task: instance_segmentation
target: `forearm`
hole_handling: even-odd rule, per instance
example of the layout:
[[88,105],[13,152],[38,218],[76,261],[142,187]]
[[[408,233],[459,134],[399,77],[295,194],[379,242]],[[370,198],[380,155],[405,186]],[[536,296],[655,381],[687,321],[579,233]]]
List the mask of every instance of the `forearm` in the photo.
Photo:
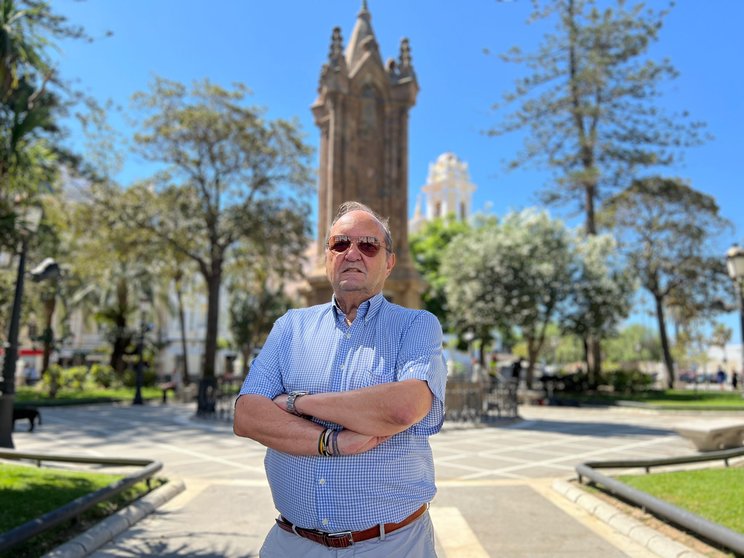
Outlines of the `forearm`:
[[[400,382],[391,382],[350,391],[313,394],[298,398],[295,402],[296,408],[300,413],[335,423],[359,433],[372,436],[390,436],[403,431],[424,418],[431,408],[433,397],[425,381],[420,380],[407,380]],[[277,398],[277,405],[281,407],[283,398]]]
[[[240,397],[236,403],[233,431],[236,435],[252,439],[271,449],[298,456],[319,456],[319,439],[324,428],[310,420],[285,412],[270,400],[263,396],[247,394]],[[386,440],[389,436],[376,436],[363,434],[350,430],[343,430],[337,436],[336,443],[332,449],[343,455],[351,455],[368,451]]]
[[318,439],[323,427],[309,420],[282,411],[269,399],[259,395],[247,394],[238,398],[236,403],[233,430],[237,436],[250,438],[272,449],[295,455],[318,455]]

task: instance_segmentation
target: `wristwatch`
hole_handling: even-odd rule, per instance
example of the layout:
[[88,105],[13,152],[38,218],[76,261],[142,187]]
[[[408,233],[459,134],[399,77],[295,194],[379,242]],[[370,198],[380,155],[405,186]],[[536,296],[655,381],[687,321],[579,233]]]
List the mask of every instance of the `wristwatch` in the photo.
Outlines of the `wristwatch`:
[[295,403],[298,398],[309,394],[305,391],[293,391],[288,394],[286,405],[287,412],[291,413],[297,416],[304,416],[296,410]]

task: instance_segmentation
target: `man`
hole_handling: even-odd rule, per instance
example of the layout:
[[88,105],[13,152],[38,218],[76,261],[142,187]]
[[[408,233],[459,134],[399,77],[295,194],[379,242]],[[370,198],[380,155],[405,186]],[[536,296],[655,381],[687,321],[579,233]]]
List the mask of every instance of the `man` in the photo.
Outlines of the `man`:
[[365,205],[355,202],[342,204],[328,234],[325,256],[326,272],[334,292],[331,303],[290,311],[276,322],[262,350],[253,363],[236,402],[234,433],[257,441],[268,447],[265,464],[274,502],[281,515],[269,533],[261,550],[260,557],[329,557],[328,548],[349,548],[343,556],[431,558],[435,556],[433,532],[427,509],[435,493],[433,459],[427,437],[438,432],[443,422],[446,369],[442,355],[442,331],[437,319],[427,311],[406,309],[388,302],[382,295],[383,284],[395,265],[392,239],[387,223]]

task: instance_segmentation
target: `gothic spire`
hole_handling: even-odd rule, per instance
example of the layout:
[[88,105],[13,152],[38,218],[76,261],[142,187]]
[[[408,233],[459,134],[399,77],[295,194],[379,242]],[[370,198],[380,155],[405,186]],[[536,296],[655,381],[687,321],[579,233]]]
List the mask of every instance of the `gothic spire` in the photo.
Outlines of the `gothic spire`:
[[355,25],[345,53],[347,65],[351,68],[362,58],[367,51],[374,51],[379,59],[379,53],[377,44],[371,24],[371,14],[368,9],[366,0],[362,0],[362,5],[357,17]]

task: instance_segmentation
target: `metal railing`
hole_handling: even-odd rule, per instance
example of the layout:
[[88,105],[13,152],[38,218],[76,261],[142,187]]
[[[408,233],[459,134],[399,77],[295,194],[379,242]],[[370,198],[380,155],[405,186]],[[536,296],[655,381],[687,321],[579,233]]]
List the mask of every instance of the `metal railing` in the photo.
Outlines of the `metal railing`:
[[517,399],[517,381],[494,379],[489,382],[450,378],[447,382],[445,400],[445,419],[451,421],[480,422],[489,419],[495,411],[498,417],[507,417],[514,418],[518,416]]
[[97,504],[110,498],[144,480],[151,490],[151,480],[155,473],[162,469],[163,465],[160,461],[141,459],[117,458],[106,458],[82,456],[70,456],[30,453],[5,450],[0,450],[0,459],[15,460],[25,460],[34,462],[40,467],[43,462],[56,462],[83,463],[110,466],[140,467],[140,469],[96,491],[80,497],[59,508],[45,514],[4,533],[0,533],[0,552],[4,551],[24,542],[37,535],[42,533],[63,522],[77,517],[85,511]]
[[728,466],[730,459],[744,456],[744,448],[715,451],[683,457],[666,458],[653,460],[623,460],[585,463],[575,466],[580,483],[586,477],[596,484],[603,486],[612,493],[684,528],[714,543],[731,550],[740,555],[744,555],[744,535],[708,520],[629,486],[618,480],[599,473],[596,469],[607,468],[643,468],[648,473],[652,467],[684,464],[708,461],[721,460]]

